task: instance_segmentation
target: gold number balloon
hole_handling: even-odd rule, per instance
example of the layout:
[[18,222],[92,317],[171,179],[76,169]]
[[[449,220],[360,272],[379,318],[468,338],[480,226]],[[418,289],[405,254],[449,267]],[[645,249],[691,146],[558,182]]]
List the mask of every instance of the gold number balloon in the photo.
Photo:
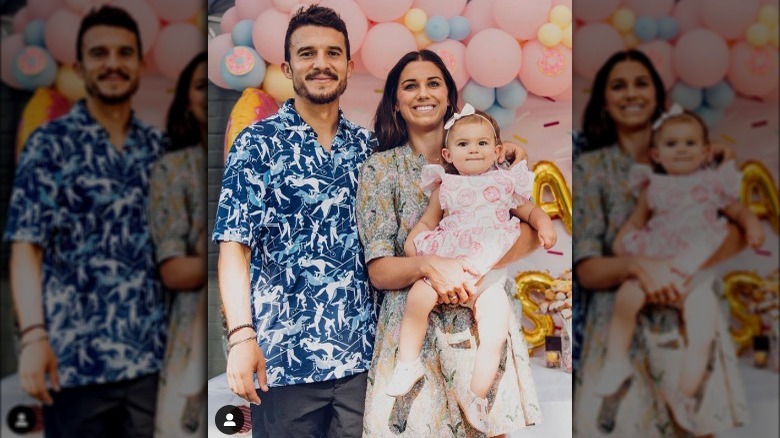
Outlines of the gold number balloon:
[[551,316],[538,313],[539,311],[539,306],[532,296],[536,294],[544,295],[544,291],[552,286],[555,280],[547,273],[535,271],[520,272],[516,277],[517,292],[516,297],[522,302],[522,313],[523,317],[532,323],[532,327],[528,328],[524,326],[522,328],[526,341],[529,345],[529,352],[531,353],[537,348],[545,345],[545,336],[554,334],[554,327],[553,320]]
[[774,182],[770,173],[762,163],[750,160],[743,164],[742,169],[743,177],[741,187],[741,200],[747,206],[761,219],[767,218],[776,234],[780,231],[780,204],[777,187]]
[[729,304],[732,317],[739,324],[738,328],[731,324],[730,330],[739,354],[752,346],[752,341],[754,336],[761,334],[761,321],[759,316],[752,313],[749,308],[750,304],[755,301],[754,294],[760,292],[764,280],[756,274],[748,271],[733,271],[724,276],[724,294]]
[[[553,219],[560,218],[563,222],[568,233],[572,234],[572,204],[571,193],[562,174],[554,163],[547,161],[540,161],[532,167],[536,177],[534,182],[532,195],[537,205],[547,214]],[[548,202],[543,202],[542,197],[545,187],[548,187],[555,200]]]

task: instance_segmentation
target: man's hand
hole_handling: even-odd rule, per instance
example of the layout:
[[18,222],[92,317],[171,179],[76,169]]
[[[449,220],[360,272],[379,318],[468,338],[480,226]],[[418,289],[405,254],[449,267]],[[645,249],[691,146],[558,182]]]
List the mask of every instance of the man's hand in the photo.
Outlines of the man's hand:
[[237,344],[231,348],[228,354],[226,375],[230,389],[237,395],[250,403],[261,404],[261,400],[256,391],[253,380],[253,376],[256,372],[261,391],[267,392],[266,360],[259,346],[255,340],[251,340]]
[[[25,341],[24,337],[21,342],[31,342],[23,347],[20,353],[19,364],[19,376],[22,388],[25,392],[46,405],[53,405],[53,400],[47,386],[45,377],[48,375],[52,390],[60,391],[58,371],[58,362],[48,339],[42,339],[37,341],[31,340]],[[32,333],[25,338],[35,339],[33,338],[41,335]]]

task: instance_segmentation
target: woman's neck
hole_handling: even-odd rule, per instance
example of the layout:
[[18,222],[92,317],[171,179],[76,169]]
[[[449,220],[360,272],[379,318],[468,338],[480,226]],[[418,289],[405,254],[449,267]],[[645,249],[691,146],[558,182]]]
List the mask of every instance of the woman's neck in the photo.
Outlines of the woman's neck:
[[641,128],[617,130],[617,142],[621,149],[630,155],[636,163],[651,163],[648,152],[650,147],[652,132],[649,126]]
[[431,129],[425,129],[409,130],[409,144],[415,154],[425,156],[429,163],[441,163],[441,152],[443,144],[444,134],[443,125],[438,125]]

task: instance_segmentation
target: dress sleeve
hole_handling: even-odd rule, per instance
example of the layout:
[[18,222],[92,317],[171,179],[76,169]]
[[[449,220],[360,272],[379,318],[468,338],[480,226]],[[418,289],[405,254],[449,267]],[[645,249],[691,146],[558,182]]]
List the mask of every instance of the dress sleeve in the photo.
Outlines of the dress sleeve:
[[629,172],[629,183],[634,196],[638,196],[647,186],[653,173],[653,169],[647,164],[633,164]]
[[734,160],[730,160],[720,165],[717,169],[712,171],[713,179],[712,185],[715,189],[718,196],[718,206],[721,208],[739,200],[740,195],[739,191],[742,178],[742,174],[737,168]]
[[366,263],[374,259],[395,255],[395,248],[394,243],[399,230],[399,222],[396,214],[395,195],[399,178],[397,169],[392,154],[374,154],[368,158],[361,169],[358,188],[356,210],[359,236],[365,252],[365,259]]
[[430,197],[433,191],[441,185],[445,171],[442,165],[430,164],[423,166],[421,174],[422,188],[426,196]]
[[170,258],[187,256],[187,240],[189,232],[189,219],[187,215],[186,202],[184,188],[181,184],[182,179],[181,160],[176,160],[183,157],[173,154],[168,154],[155,164],[152,170],[150,186],[150,202],[149,213],[151,234],[155,247],[155,257],[158,264]]
[[8,210],[8,220],[4,237],[7,241],[18,241],[43,245],[48,238],[56,221],[57,211],[57,200],[59,192],[59,181],[61,173],[61,151],[58,144],[53,141],[52,135],[39,129],[32,134],[27,140],[16,169]]
[[584,154],[573,163],[572,183],[573,191],[573,221],[576,225],[573,229],[573,264],[591,257],[599,257],[604,255],[604,241],[607,225],[602,197],[602,184],[600,176],[599,156]]
[[510,168],[508,172],[512,179],[514,190],[513,200],[515,204],[514,207],[523,205],[527,202],[531,200],[535,174],[530,170],[528,168],[526,160],[522,160]]

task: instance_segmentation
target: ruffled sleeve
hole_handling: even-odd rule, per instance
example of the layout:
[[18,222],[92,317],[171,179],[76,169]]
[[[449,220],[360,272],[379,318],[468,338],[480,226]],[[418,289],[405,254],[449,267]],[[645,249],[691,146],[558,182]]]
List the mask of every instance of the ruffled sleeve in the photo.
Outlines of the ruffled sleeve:
[[645,189],[650,181],[651,175],[653,174],[653,170],[648,164],[633,164],[629,172],[629,184],[633,194],[637,196]]
[[513,200],[515,204],[514,206],[520,206],[531,200],[532,193],[535,174],[530,170],[528,168],[526,160],[522,160],[510,168],[508,172],[512,179],[514,188],[514,193]]
[[445,172],[444,168],[440,165],[431,164],[423,166],[421,173],[421,179],[422,183],[421,186],[426,196],[430,197],[433,191],[440,186]]
[[721,208],[739,200],[739,192],[742,176],[741,172],[737,168],[734,160],[730,160],[720,165],[717,169],[712,171],[712,185],[715,189],[717,195],[718,207]]

